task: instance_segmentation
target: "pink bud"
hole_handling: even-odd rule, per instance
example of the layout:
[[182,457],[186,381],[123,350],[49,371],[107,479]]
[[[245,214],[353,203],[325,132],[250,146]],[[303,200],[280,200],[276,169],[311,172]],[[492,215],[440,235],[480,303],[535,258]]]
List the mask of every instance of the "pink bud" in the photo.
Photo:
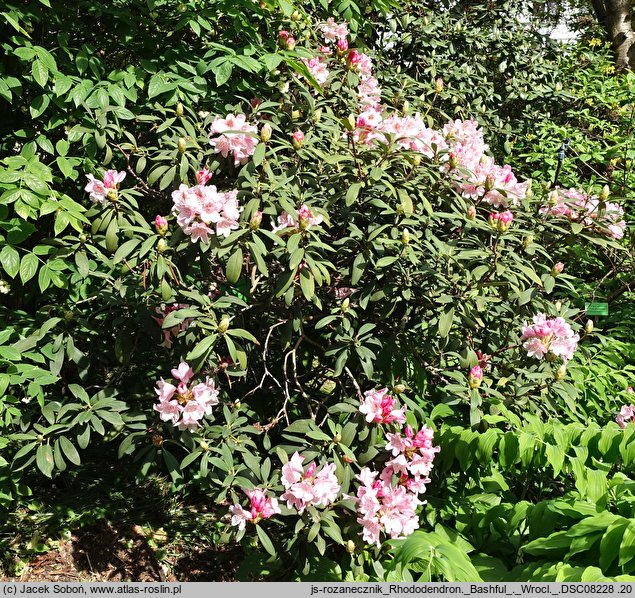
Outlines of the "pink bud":
[[205,185],[212,177],[212,173],[206,168],[208,167],[203,167],[203,169],[199,171],[197,171],[197,175],[198,181],[200,185]]
[[279,41],[280,40],[282,40],[286,42],[286,40],[290,37],[290,33],[289,32],[285,30],[281,30],[278,34]]
[[301,130],[297,130],[293,133],[292,137],[292,141],[293,147],[297,150],[301,148],[303,144],[304,140],[304,135],[302,131]]
[[348,49],[348,43],[346,39],[347,38],[339,38],[337,42],[337,48],[338,52],[343,53],[347,51]]
[[262,221],[262,212],[260,211],[256,211],[252,217],[249,222],[249,226],[250,230],[255,230],[259,228]]
[[633,394],[635,393],[635,389],[634,391],[633,387],[629,386],[627,389],[627,391],[629,394]]
[[443,92],[444,87],[444,83],[443,79],[439,77],[439,78],[436,79],[435,84],[435,92],[440,94],[442,90]]
[[559,262],[555,264],[554,265],[551,272],[551,276],[555,277],[559,274],[564,270],[564,264],[563,262]]
[[307,468],[305,475],[306,478],[311,478],[314,474],[317,468],[316,464],[312,462]]
[[360,62],[361,58],[361,57],[357,49],[352,49],[349,53],[347,58],[348,62],[351,67],[355,67]]
[[477,211],[476,210],[475,206],[469,206],[467,210],[467,218],[471,220],[475,219]]
[[157,231],[162,236],[166,234],[168,230],[168,223],[166,218],[160,215],[156,215],[154,223]]
[[293,37],[289,37],[286,41],[286,49],[288,50],[292,50],[294,49],[296,45],[296,41]]
[[476,365],[477,366],[472,367],[469,374],[468,379],[468,384],[470,388],[475,389],[479,387],[481,383],[483,376],[483,371],[480,366]]

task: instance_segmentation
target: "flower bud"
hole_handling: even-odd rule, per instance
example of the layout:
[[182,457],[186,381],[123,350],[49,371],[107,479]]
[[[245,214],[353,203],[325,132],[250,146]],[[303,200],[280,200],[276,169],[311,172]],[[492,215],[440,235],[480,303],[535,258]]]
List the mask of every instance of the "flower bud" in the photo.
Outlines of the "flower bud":
[[349,115],[349,116],[344,119],[343,119],[342,123],[344,127],[347,131],[353,131],[356,127],[356,119],[354,115],[350,114]]
[[449,166],[451,170],[455,169],[458,165],[458,161],[455,155],[451,153],[450,152],[449,162]]
[[626,392],[630,394],[635,394],[635,389],[634,391],[633,387],[629,386],[628,388],[627,386]]
[[187,142],[185,138],[181,137],[178,141],[177,148],[178,146],[178,151],[182,154],[186,152],[187,146]]
[[410,242],[410,234],[408,229],[407,228],[402,231],[401,240],[402,244],[407,246]]
[[300,110],[299,110],[296,109],[291,112],[291,116],[292,120],[299,120],[299,119],[301,115]]
[[87,236],[83,233],[81,233],[78,238],[81,244],[85,243],[87,240]]
[[205,185],[212,177],[212,173],[206,168],[208,167],[203,167],[203,169],[199,171],[197,171],[197,179],[199,184],[201,185]]
[[481,383],[483,376],[483,371],[480,366],[476,365],[477,366],[472,367],[469,373],[468,378],[468,384],[471,389],[475,389],[479,387]]
[[229,328],[230,322],[229,318],[227,316],[223,316],[217,326],[217,329],[220,334],[224,334]]
[[201,440],[199,444],[200,448],[204,451],[208,451],[210,447],[209,448],[209,444],[204,440]]
[[296,41],[293,37],[289,37],[286,41],[286,49],[289,50],[293,50],[295,47],[297,42]]
[[257,97],[252,97],[249,101],[251,106],[253,110],[257,110],[260,105],[261,105],[263,100]]
[[566,370],[567,372],[566,365],[562,364],[556,371],[554,375],[554,380],[558,381],[562,380],[566,375]]
[[156,447],[158,448],[162,446],[164,440],[162,436],[158,434],[156,434],[152,436],[152,444]]
[[302,147],[304,140],[304,135],[302,131],[301,130],[297,130],[293,133],[292,138],[292,144],[295,149],[298,150]]
[[477,212],[475,206],[472,205],[468,207],[466,215],[469,220],[474,220]]
[[395,384],[397,385],[393,386],[393,392],[397,394],[401,394],[405,392],[406,390],[406,386],[403,384]]
[[587,334],[591,334],[592,333],[594,328],[594,324],[593,320],[589,319],[586,324],[585,327],[585,331]]
[[184,108],[182,103],[181,102],[177,102],[175,109],[175,113],[177,117],[182,117],[184,113]]
[[555,304],[555,308],[558,313],[561,311],[562,307],[562,303],[561,301],[557,301]]
[[348,49],[348,42],[346,38],[339,38],[337,42],[337,48],[338,54],[342,54],[346,52]]
[[599,198],[602,202],[605,202],[608,198],[610,193],[610,189],[608,185],[605,185],[602,189],[600,193]]
[[410,112],[410,103],[407,99],[406,101],[404,101],[402,109],[404,115],[408,115]]
[[154,223],[155,223],[155,227],[159,235],[163,236],[167,233],[168,229],[168,223],[166,218],[160,215],[156,215]]
[[300,20],[301,20],[301,16],[299,12],[296,10],[294,10],[291,15],[291,20],[296,22]]
[[340,433],[336,433],[333,438],[333,442],[337,443],[341,442],[342,438]]
[[289,91],[289,82],[287,81],[285,82],[281,82],[278,86],[278,90],[279,90],[281,94],[287,94]]
[[167,242],[164,238],[160,238],[157,243],[157,253],[162,254],[167,250],[168,246]]
[[560,262],[557,263],[553,265],[551,272],[551,276],[555,278],[556,277],[564,270],[564,263]]
[[262,212],[260,211],[256,211],[252,217],[249,222],[249,229],[253,231],[253,230],[257,230],[259,228],[262,221]]
[[271,126],[267,123],[266,123],[262,126],[261,130],[260,135],[261,142],[262,141],[266,144],[270,139],[272,135],[272,130]]
[[233,405],[233,408],[236,410],[240,410],[240,409],[242,405],[240,400],[236,400]]
[[345,312],[349,309],[350,303],[350,299],[347,297],[342,301],[340,309],[342,313],[347,313]]
[[315,110],[313,116],[313,122],[316,123],[320,122],[322,115],[322,108],[319,108]]
[[435,84],[435,93],[439,94],[443,91],[444,87],[444,83],[443,79],[439,77],[439,78],[436,79]]
[[553,206],[557,204],[559,199],[559,195],[557,190],[553,190],[555,191],[550,192],[548,196],[548,204],[552,206]]
[[528,235],[524,237],[523,242],[523,248],[526,249],[532,244],[534,240],[534,236],[532,235]]
[[118,193],[117,189],[113,187],[108,189],[106,195],[107,199],[112,202],[116,202],[118,198]]
[[355,552],[356,548],[355,542],[349,539],[346,543],[346,552],[352,555]]
[[486,192],[490,191],[494,188],[495,184],[495,180],[493,176],[491,175],[487,175],[486,178],[484,187]]

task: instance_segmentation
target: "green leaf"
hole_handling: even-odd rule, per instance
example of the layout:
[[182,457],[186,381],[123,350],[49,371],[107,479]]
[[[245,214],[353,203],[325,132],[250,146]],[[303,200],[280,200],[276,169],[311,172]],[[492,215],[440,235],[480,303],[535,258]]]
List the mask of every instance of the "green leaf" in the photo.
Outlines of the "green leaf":
[[243,256],[242,249],[238,246],[230,257],[227,264],[226,271],[226,276],[228,281],[233,284],[237,282],[241,274],[243,263]]
[[5,245],[5,246],[0,253],[0,262],[8,275],[12,278],[14,278],[18,272],[20,267],[20,258],[18,252],[14,248],[9,245]]
[[229,61],[225,61],[213,70],[215,74],[215,79],[216,85],[220,87],[226,83],[231,77],[233,69],[233,64]]
[[356,201],[363,184],[359,182],[357,183],[353,183],[346,192],[345,201],[346,206],[350,206]]
[[40,59],[36,59],[32,64],[31,72],[33,77],[36,82],[41,87],[45,87],[49,76],[49,72],[47,68],[44,64]]
[[315,293],[315,283],[314,278],[308,268],[303,268],[300,272],[300,284],[301,290],[304,296],[307,300],[311,300]]
[[29,280],[36,274],[38,266],[38,259],[36,255],[32,253],[28,253],[23,256],[21,262],[19,271],[21,280],[23,284]]
[[272,556],[276,557],[276,552],[274,547],[270,539],[266,533],[259,524],[255,525],[259,540],[264,549]]
[[52,450],[49,444],[41,444],[38,448],[36,454],[36,464],[39,470],[46,476],[51,478],[54,466],[54,459]]
[[117,219],[113,218],[108,227],[106,233],[106,247],[108,251],[113,252],[117,249],[118,241],[118,233],[119,229]]
[[266,145],[263,143],[259,143],[257,146],[253,155],[253,160],[255,165],[259,166],[263,162],[265,155],[266,149]]
[[50,101],[50,95],[40,95],[32,100],[30,107],[30,114],[33,119],[38,118],[42,114],[43,114],[49,105]]
[[452,307],[443,313],[439,318],[438,329],[439,335],[443,338],[447,337],[449,333],[452,326],[454,315],[454,307]]
[[63,452],[67,459],[76,465],[81,465],[81,460],[79,454],[74,446],[64,435],[59,438],[60,445]]

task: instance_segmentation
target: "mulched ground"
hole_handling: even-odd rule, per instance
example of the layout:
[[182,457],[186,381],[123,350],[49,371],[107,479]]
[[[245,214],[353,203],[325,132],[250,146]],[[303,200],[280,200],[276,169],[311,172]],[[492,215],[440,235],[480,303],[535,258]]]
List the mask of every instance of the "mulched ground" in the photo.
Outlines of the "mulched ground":
[[159,560],[155,549],[151,547],[144,531],[138,526],[116,529],[106,521],[73,534],[69,540],[59,540],[59,548],[35,556],[23,567],[19,575],[13,576],[0,575],[0,582],[112,582],[129,581],[142,582],[233,581],[241,556],[240,547],[234,546],[219,550],[200,544],[195,547],[188,547],[183,543],[169,546],[169,553]]

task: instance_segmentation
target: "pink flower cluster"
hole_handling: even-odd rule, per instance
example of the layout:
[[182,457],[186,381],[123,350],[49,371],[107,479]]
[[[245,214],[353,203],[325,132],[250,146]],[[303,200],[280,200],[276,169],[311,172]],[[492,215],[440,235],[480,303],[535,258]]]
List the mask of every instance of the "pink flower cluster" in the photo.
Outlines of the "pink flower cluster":
[[580,336],[574,333],[570,325],[561,317],[548,319],[545,314],[539,313],[533,318],[533,324],[524,323],[522,336],[523,346],[529,356],[541,359],[548,353],[561,357],[565,362],[573,358]]
[[329,76],[329,70],[328,70],[325,62],[322,57],[317,56],[310,59],[304,59],[303,62],[307,67],[310,73],[320,86],[323,86],[326,82]]
[[[418,528],[419,524],[416,508],[423,503],[416,495],[425,493],[435,454],[441,449],[433,444],[433,430],[425,426],[415,434],[411,426],[406,425],[401,432],[387,433],[386,449],[392,452],[392,459],[387,461],[381,473],[364,468],[357,477],[361,484],[357,491],[357,497],[350,497],[357,503],[358,521],[362,527],[362,535],[365,541],[380,546],[381,542],[380,537],[382,532],[393,538],[409,535]],[[365,415],[368,422],[389,424],[394,423],[405,424],[405,406],[399,409],[395,399],[383,389],[366,392],[359,409]]]
[[277,232],[286,229],[297,229],[306,230],[313,226],[321,224],[323,221],[323,216],[319,214],[314,215],[306,204],[303,204],[297,211],[295,217],[284,211],[277,219],[278,225],[273,227],[273,232]]
[[230,153],[233,155],[235,167],[245,163],[250,156],[254,153],[258,142],[257,127],[248,123],[244,114],[233,115],[229,113],[224,119],[218,118],[213,121],[209,136],[210,143],[216,153],[220,153],[223,157],[227,157]]
[[316,463],[311,462],[305,470],[302,465],[304,457],[295,452],[289,461],[281,469],[281,481],[285,488],[285,492],[280,496],[281,500],[286,500],[289,508],[294,507],[301,515],[309,505],[320,506],[324,507],[335,501],[340,490],[340,486],[335,475],[335,463],[325,464],[318,473]]
[[195,373],[186,362],[182,362],[177,368],[171,370],[172,376],[178,384],[173,384],[160,379],[155,390],[158,396],[159,403],[154,406],[154,410],[158,412],[162,421],[171,423],[179,429],[193,431],[200,426],[199,421],[206,415],[210,415],[213,406],[219,403],[218,397],[219,393],[213,381],[208,378],[203,382],[195,384],[191,381]]
[[[172,337],[177,337],[178,334],[188,329],[194,319],[188,318],[178,324],[170,328],[163,330],[164,339],[161,345],[170,348],[172,343]],[[165,306],[163,310],[158,306],[155,310],[159,317],[153,317],[159,326],[162,326],[167,315],[179,309],[189,308],[188,304],[173,303]]]
[[214,185],[206,186],[201,184],[191,187],[181,184],[178,190],[171,193],[174,205],[173,211],[177,216],[177,223],[183,229],[184,233],[190,236],[193,243],[201,239],[204,243],[208,243],[210,234],[227,237],[234,230],[239,228],[238,220],[242,209],[238,207],[237,190],[226,192],[219,192]]
[[325,23],[318,25],[318,30],[323,34],[324,38],[327,42],[337,42],[340,40],[346,40],[349,33],[348,26],[345,22],[340,24],[336,23],[333,17],[329,17]]
[[119,172],[114,170],[107,170],[104,175],[102,181],[97,180],[92,174],[86,175],[88,182],[84,190],[90,194],[90,199],[94,202],[103,204],[109,196],[109,191],[116,198],[116,192],[119,185],[127,175],[124,171]]
[[632,420],[635,415],[635,406],[631,404],[627,405],[623,405],[620,410],[620,413],[616,416],[616,421],[620,427],[620,428],[624,429],[626,427],[626,423],[630,420]]
[[397,409],[397,400],[389,394],[387,388],[377,390],[369,390],[364,393],[364,399],[359,409],[362,414],[364,414],[368,423],[376,423],[387,424],[395,422],[401,424],[405,423],[405,407]]
[[241,506],[237,504],[230,506],[230,512],[232,513],[231,524],[238,527],[240,531],[245,528],[247,521],[255,524],[264,519],[270,518],[275,514],[280,514],[280,509],[276,498],[268,497],[265,490],[259,488],[255,488],[251,491],[245,490],[244,491],[250,501],[250,510],[248,511]]
[[550,194],[549,205],[541,207],[540,212],[556,216],[563,216],[573,221],[582,223],[586,226],[595,226],[603,232],[618,240],[624,236],[626,225],[623,208],[619,204],[612,202],[602,202],[598,196],[592,196],[572,188],[568,190],[558,189]]
[[357,521],[362,527],[362,536],[365,542],[381,547],[381,535],[382,531],[392,538],[411,535],[419,526],[419,519],[415,510],[423,502],[418,499],[416,495],[411,493],[404,487],[399,485],[394,487],[380,479],[376,480],[377,472],[373,472],[368,468],[364,468],[356,477],[361,483],[358,489],[356,498],[358,515]]

